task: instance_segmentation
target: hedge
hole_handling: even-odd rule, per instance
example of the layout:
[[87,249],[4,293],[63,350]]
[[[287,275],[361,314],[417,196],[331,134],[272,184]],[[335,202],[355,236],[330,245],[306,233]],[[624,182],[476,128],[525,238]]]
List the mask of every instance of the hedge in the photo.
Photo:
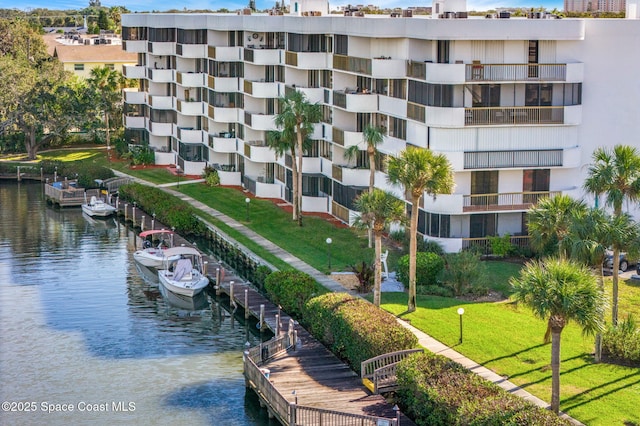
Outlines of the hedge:
[[526,425],[565,426],[571,423],[557,417],[554,413],[532,404],[471,372],[456,362],[442,356],[430,353],[421,353],[407,357],[398,364],[397,376],[399,388],[397,394],[399,404],[405,413],[415,421],[417,425]]
[[167,226],[175,228],[176,232],[183,235],[204,236],[207,227],[196,217],[197,211],[194,207],[184,202],[178,198],[165,192],[160,189],[136,183],[131,183],[120,187],[118,191],[121,199],[125,201],[134,202],[143,210],[151,214],[156,213],[156,219]]
[[361,299],[345,293],[328,293],[313,298],[308,301],[305,307],[304,321],[310,333],[331,349],[334,354],[348,363],[354,371],[360,373],[361,362],[373,357],[391,352],[407,349],[415,348],[418,342],[416,336],[397,322],[394,316]]
[[294,270],[287,270],[283,271],[276,271],[269,274],[264,281],[264,287],[267,294],[272,301],[282,307],[287,314],[301,318],[303,314],[305,303],[312,297],[318,293],[319,287],[315,280],[306,273]]

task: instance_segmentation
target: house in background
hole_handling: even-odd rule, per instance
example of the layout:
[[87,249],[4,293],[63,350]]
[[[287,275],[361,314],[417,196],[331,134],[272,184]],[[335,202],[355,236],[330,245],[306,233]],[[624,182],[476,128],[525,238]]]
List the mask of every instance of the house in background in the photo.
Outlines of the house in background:
[[123,73],[124,65],[135,65],[137,61],[137,54],[123,51],[120,39],[111,35],[105,35],[90,37],[80,34],[68,35],[48,34],[44,36],[49,53],[63,64],[65,70],[72,72],[82,78],[88,78],[93,68],[106,66]]

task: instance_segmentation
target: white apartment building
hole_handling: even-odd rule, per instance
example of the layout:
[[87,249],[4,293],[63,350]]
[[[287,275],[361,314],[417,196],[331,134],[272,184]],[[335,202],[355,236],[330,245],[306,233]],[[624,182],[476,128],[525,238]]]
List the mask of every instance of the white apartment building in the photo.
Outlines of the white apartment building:
[[[126,77],[140,79],[140,90],[124,92],[127,135],[133,143],[149,143],[156,151],[157,164],[178,164],[187,174],[199,174],[207,164],[217,167],[223,184],[242,185],[257,196],[291,201],[291,156],[277,156],[266,144],[266,132],[275,129],[274,118],[278,112],[277,99],[291,90],[301,90],[311,102],[322,104],[323,121],[315,126],[313,144],[303,161],[304,184],[303,211],[328,212],[348,223],[354,219],[353,199],[368,186],[369,173],[366,155],[348,162],[344,151],[354,144],[364,149],[362,130],[369,122],[383,128],[386,135],[379,151],[392,157],[410,145],[445,154],[455,169],[455,193],[424,198],[420,211],[419,232],[453,252],[483,241],[487,236],[511,234],[515,241],[526,234],[525,211],[541,197],[561,193],[586,199],[582,185],[593,150],[601,145],[640,144],[640,15],[637,0],[628,2],[627,11],[636,19],[543,19],[514,18],[506,19],[466,18],[465,0],[436,2],[431,17],[349,16],[326,15],[327,3],[321,0],[304,0],[291,4],[289,15],[201,14],[130,14],[122,16],[124,50],[138,53],[138,65],[125,67]],[[403,197],[403,189],[388,185],[383,162],[379,164],[374,185]]]

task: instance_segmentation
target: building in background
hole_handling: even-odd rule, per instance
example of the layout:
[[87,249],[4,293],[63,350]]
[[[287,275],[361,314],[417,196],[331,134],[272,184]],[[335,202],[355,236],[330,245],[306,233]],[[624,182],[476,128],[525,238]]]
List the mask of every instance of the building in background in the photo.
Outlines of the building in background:
[[[636,19],[550,19],[541,12],[526,18],[511,18],[505,13],[491,19],[467,17],[465,0],[435,1],[430,18],[406,14],[363,16],[350,10],[344,16],[326,15],[326,1],[304,0],[291,3],[291,15],[123,14],[124,50],[138,55],[137,65],[125,66],[125,77],[139,79],[139,91],[125,91],[127,137],[134,143],[147,143],[156,150],[157,164],[178,164],[187,174],[199,174],[207,164],[218,169],[222,184],[242,186],[257,196],[291,201],[291,155],[278,156],[266,145],[266,132],[275,129],[274,119],[278,112],[278,98],[295,89],[303,92],[310,101],[322,104],[323,118],[312,135],[313,141],[303,163],[303,211],[328,212],[349,224],[354,220],[354,198],[367,188],[369,173],[366,154],[348,161],[345,149],[363,142],[363,128],[370,123],[383,129],[385,137],[379,151],[387,158],[411,145],[446,155],[455,169],[455,193],[424,198],[419,217],[419,231],[451,251],[486,243],[488,236],[510,234],[514,243],[527,240],[525,212],[542,197],[565,194],[592,202],[581,187],[595,147],[637,143],[640,132],[640,84],[640,22],[637,9],[629,10]],[[403,189],[387,184],[384,160],[378,164],[375,185],[404,197]]]
[[111,33],[105,33],[98,35],[89,35],[74,31],[69,31],[62,34],[52,32],[45,35],[44,39],[47,45],[49,53],[63,64],[64,69],[84,78],[88,78],[93,68],[106,66],[122,72],[125,65],[134,65],[138,62],[137,55],[123,50],[121,38]]

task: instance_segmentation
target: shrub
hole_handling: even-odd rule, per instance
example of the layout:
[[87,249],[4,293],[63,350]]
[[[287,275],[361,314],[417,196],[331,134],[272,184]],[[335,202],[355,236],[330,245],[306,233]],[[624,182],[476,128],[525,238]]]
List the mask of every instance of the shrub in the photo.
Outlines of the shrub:
[[[444,255],[444,250],[440,244],[434,240],[425,239],[418,235],[417,242],[417,252],[423,252],[434,253],[440,255]],[[408,229],[404,232],[403,239],[403,250],[409,253],[409,248],[410,234]]]
[[317,283],[312,277],[303,272],[291,270],[273,272],[266,277],[264,284],[265,289],[268,295],[273,302],[280,305],[286,312],[299,318],[302,316],[305,304],[317,291]]
[[436,285],[421,286],[417,286],[416,293],[422,295],[433,295],[443,297],[453,297],[454,293],[452,289],[448,287],[442,285],[434,284]]
[[374,266],[364,261],[360,263],[355,265],[350,265],[349,267],[352,272],[354,272],[359,282],[357,287],[357,291],[361,293],[366,293],[370,292],[374,285],[375,271]]
[[511,237],[508,233],[502,236],[489,236],[488,238],[490,243],[491,249],[492,254],[502,257],[506,257],[510,255],[514,252],[514,246],[511,242]]
[[469,251],[463,251],[461,252],[448,254],[444,256],[445,266],[442,279],[446,286],[452,289],[455,296],[460,296],[472,292],[473,287],[484,287],[487,280],[486,265],[480,260],[480,256]]
[[306,303],[304,321],[311,333],[332,350],[334,354],[346,361],[355,372],[360,372],[361,362],[373,357],[387,353],[416,347],[417,339],[414,334],[396,322],[396,318],[387,312],[382,310],[359,298],[351,296],[346,293],[328,293],[311,299]]
[[216,186],[220,185],[220,178],[217,170],[209,165],[206,165],[203,171],[202,175],[205,180],[206,184],[210,186]]
[[602,348],[603,355],[612,361],[622,364],[629,365],[640,366],[640,331],[634,318],[632,315],[628,315],[627,318],[616,326],[610,326],[603,335]]
[[430,353],[423,353],[409,356],[399,363],[397,373],[399,387],[397,395],[404,412],[416,421],[417,425],[568,425],[569,423],[550,412],[509,393],[466,369],[459,364],[442,356]]
[[[444,260],[438,255],[434,253],[418,252],[416,256],[416,286],[426,286],[436,284],[439,274],[444,270]],[[409,284],[409,255],[405,255],[398,260],[397,269],[397,277],[407,288]]]
[[119,195],[122,200],[132,202],[136,202],[141,209],[152,214],[156,212],[156,220],[170,227],[174,227],[177,232],[184,235],[201,236],[205,235],[206,227],[196,216],[197,211],[194,207],[185,203],[177,197],[166,193],[160,189],[136,183],[124,185],[119,188]]

